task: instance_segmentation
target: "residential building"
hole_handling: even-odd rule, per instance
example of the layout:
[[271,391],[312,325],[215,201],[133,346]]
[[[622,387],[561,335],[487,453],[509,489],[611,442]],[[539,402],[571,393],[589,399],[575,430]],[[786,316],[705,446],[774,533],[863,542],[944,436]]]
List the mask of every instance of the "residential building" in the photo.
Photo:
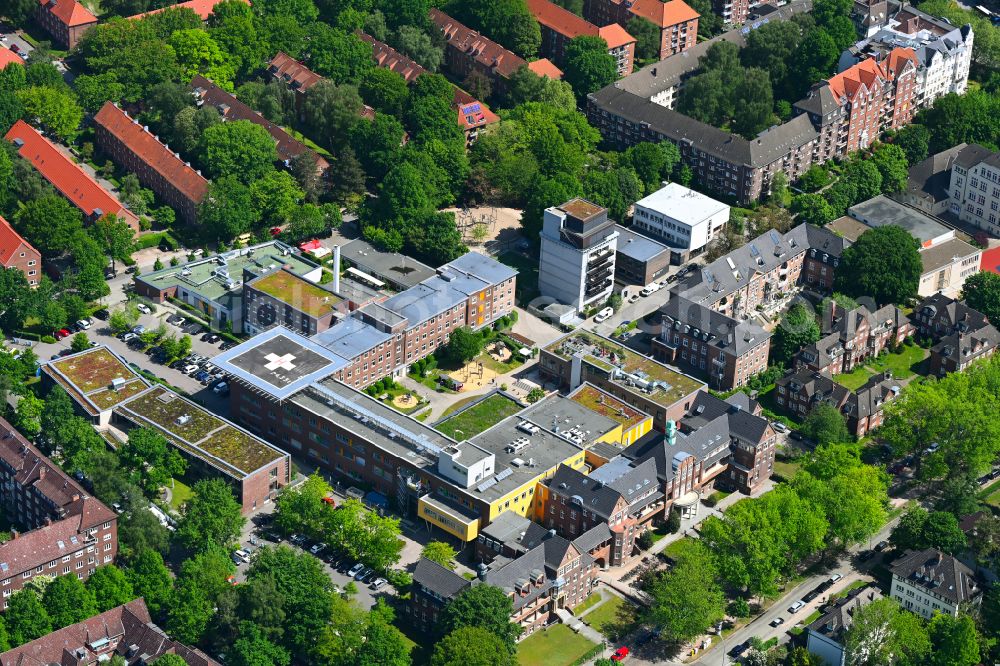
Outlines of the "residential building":
[[972,144],[963,147],[955,156],[952,166],[949,190],[950,194],[949,211],[962,221],[981,229],[992,236],[1000,235],[1000,153],[991,151],[983,146]]
[[660,45],[659,54],[661,58],[680,53],[694,46],[697,40],[699,14],[682,0],[638,0],[631,2],[624,0],[585,0],[583,16],[590,22],[597,25],[617,24],[625,27],[633,17],[641,17],[653,23],[660,31]]
[[135,173],[141,183],[150,189],[167,204],[174,208],[185,222],[192,224],[196,222],[197,208],[208,192],[208,181],[197,171],[173,152],[145,127],[113,103],[107,102],[93,118],[97,146],[115,162],[128,171]]
[[2,589],[3,609],[8,607],[9,597],[37,576],[75,575],[84,581],[100,566],[114,562],[117,552],[117,515],[97,499],[91,496],[72,478],[47,458],[5,420],[0,419],[0,482],[4,489],[0,502],[8,520],[16,529],[11,532],[12,538],[0,545],[0,585]]
[[803,284],[822,293],[829,293],[833,291],[833,286],[836,270],[839,266],[841,257],[844,251],[850,244],[848,240],[834,233],[829,228],[810,225],[799,225],[805,228],[806,241],[809,248],[805,256],[804,267],[800,277]]
[[25,62],[18,54],[13,52],[5,45],[0,45],[0,71],[10,64],[16,64],[24,66]]
[[923,300],[914,312],[913,321],[920,335],[931,338],[935,343],[931,350],[929,365],[930,374],[939,376],[963,370],[975,361],[991,356],[1000,344],[1000,333],[983,314],[973,309],[962,302],[939,293]]
[[553,80],[562,80],[563,72],[558,67],[547,58],[542,58],[528,63],[528,68],[538,76],[543,78],[546,77]]
[[915,51],[917,68],[913,101],[917,109],[931,107],[936,99],[948,93],[962,94],[966,91],[969,71],[971,63],[974,37],[971,25],[956,27],[946,20],[931,16],[908,5],[903,5],[881,28],[844,52],[840,58],[838,69],[844,70],[866,59],[883,60],[897,47],[911,48]]
[[645,286],[661,279],[668,273],[671,263],[671,251],[669,247],[629,228],[615,224],[615,229],[618,234],[615,262],[615,282],[621,284]]
[[730,206],[676,183],[668,183],[658,190],[634,203],[633,226],[646,234],[662,240],[671,247],[673,264],[685,263],[690,257],[700,254],[709,243],[720,237],[730,218]]
[[41,275],[40,270],[42,263],[40,253],[29,243],[14,230],[10,224],[0,215],[0,264],[5,268],[17,268],[24,273],[29,285],[33,287],[37,286]]
[[898,396],[900,389],[899,383],[888,370],[877,374],[868,379],[865,384],[853,391],[834,381],[830,377],[802,366],[776,381],[776,403],[802,420],[818,405],[825,404],[833,406],[844,416],[849,432],[856,437],[862,438],[882,424],[884,408]]
[[113,410],[120,403],[147,390],[151,384],[133,369],[126,360],[109,348],[102,345],[67,356],[40,362],[42,384],[47,388],[58,385],[73,399],[78,411],[100,428],[107,428],[110,424]]
[[304,106],[305,96],[309,89],[325,79],[300,62],[280,50],[268,64],[267,71],[273,80],[279,81],[292,90],[295,96],[296,109],[299,120],[304,119]]
[[806,626],[806,641],[805,646],[809,653],[820,659],[822,663],[832,666],[846,666],[847,656],[845,645],[845,635],[852,625],[854,614],[869,604],[884,597],[875,586],[864,586],[849,592],[847,596],[835,602],[813,622]]
[[[641,142],[669,141],[679,147],[683,162],[692,170],[701,186],[746,204],[769,192],[773,177],[780,171],[790,180],[800,177],[810,166],[866,147],[885,130],[899,128],[911,121],[915,108],[916,56],[911,48],[893,48],[881,62],[866,60],[814,87],[806,98],[794,104],[795,116],[783,124],[766,129],[751,141],[670,110],[675,94],[690,65],[688,59],[672,67],[662,82],[657,77],[661,64],[651,66],[588,96],[588,118],[610,144],[622,149]],[[787,9],[777,17],[794,16],[794,9]]]
[[526,553],[549,535],[549,530],[529,518],[514,512],[508,511],[501,514],[487,526],[481,529],[476,541],[476,561],[488,564],[499,558],[512,560]]
[[939,612],[957,617],[960,611],[979,603],[982,598],[982,590],[977,583],[971,569],[955,558],[936,549],[921,551],[908,551],[896,560],[890,567],[892,575],[890,596],[907,610],[928,619]]
[[278,160],[285,168],[289,168],[293,160],[302,155],[307,155],[316,166],[317,174],[323,174],[330,165],[327,161],[303,143],[290,135],[286,130],[267,119],[261,114],[201,75],[196,75],[190,83],[198,106],[214,107],[224,121],[244,120],[259,126],[266,130],[275,143]]
[[888,0],[854,0],[850,16],[858,32],[865,37],[872,36],[888,23],[889,15]]
[[515,559],[498,561],[491,568],[483,565],[476,580],[471,581],[422,557],[414,571],[413,593],[408,609],[411,618],[421,630],[432,630],[437,616],[444,607],[464,590],[479,584],[486,584],[501,588],[511,598],[513,605],[512,621],[520,626],[524,636],[544,627],[555,618],[559,610],[570,611],[588,597],[596,583],[597,568],[593,558],[587,551],[590,544],[583,536],[571,542],[558,535],[547,533],[537,545]]
[[19,155],[28,162],[71,203],[81,210],[87,222],[93,222],[106,215],[114,215],[138,232],[140,228],[138,217],[124,206],[114,195],[109,192],[92,176],[80,166],[65,152],[22,120],[18,120],[5,135],[5,139],[15,146]]
[[[130,20],[140,19],[166,11],[168,9],[187,9],[196,13],[203,22],[207,22],[214,12],[215,6],[224,0],[187,0],[189,1],[183,2],[129,17],[127,18]],[[246,4],[250,5],[250,0],[239,0]]]
[[751,320],[739,320],[675,294],[660,309],[662,320],[660,334],[652,340],[652,351],[654,358],[666,363],[677,365],[697,375],[709,377],[709,385],[716,390],[727,391],[744,386],[751,377],[767,369],[771,333]]
[[[906,189],[890,196],[900,202],[917,209],[930,216],[940,217],[949,210],[951,202],[951,190],[952,168],[957,157],[970,144],[962,143],[958,145],[930,156],[909,168]],[[961,206],[961,194],[956,194],[958,206],[954,213],[959,214]]]
[[[455,85],[452,105],[457,113],[457,121],[466,136],[466,145],[470,147],[480,135],[500,122],[500,118],[482,103]],[[427,71],[422,66],[388,45],[363,32],[358,32],[356,36],[372,45],[373,51],[373,58],[377,65],[400,74],[408,84]]]
[[494,93],[504,91],[507,79],[520,68],[529,65],[525,60],[488,38],[460,23],[437,8],[431,8],[429,14],[431,22],[442,33],[446,43],[444,67],[456,80],[463,80],[474,71],[493,81]]
[[892,224],[903,228],[918,241],[922,267],[922,272],[918,288],[918,295],[924,297],[940,292],[952,295],[959,294],[966,279],[980,270],[982,251],[957,237],[955,230],[942,224],[939,220],[887,197],[880,195],[849,208],[847,217],[833,221],[826,227],[852,242],[869,229]]
[[618,234],[613,221],[608,218],[607,209],[577,197],[557,207],[547,208],[544,213],[539,264],[538,286],[542,296],[565,305],[578,312],[603,303],[613,291]]
[[262,276],[277,271],[289,272],[307,282],[318,284],[322,276],[322,267],[307,258],[290,246],[278,241],[270,241],[255,246],[235,249],[218,255],[200,258],[193,261],[142,274],[137,274],[134,279],[136,293],[159,303],[174,299],[194,308],[205,315],[214,327],[221,330],[229,326],[236,333],[244,332],[244,284]]
[[68,50],[73,49],[88,30],[97,25],[99,19],[77,0],[38,0],[38,6],[35,13],[35,18],[44,30],[49,33],[58,45]]
[[632,72],[634,60],[636,41],[623,27],[616,23],[612,23],[600,28],[566,9],[547,0],[528,0],[527,5],[529,10],[540,24],[542,32],[542,44],[540,53],[546,57],[559,62],[563,61],[566,46],[574,37],[589,36],[603,38],[607,44],[609,54],[615,58],[619,76],[626,76]]
[[75,666],[93,666],[106,663],[116,656],[122,658],[127,666],[144,666],[165,655],[177,655],[189,666],[221,666],[217,662],[202,652],[172,639],[153,622],[143,599],[139,598],[72,625],[67,626],[0,654],[0,666],[33,666],[45,664],[71,664]]
[[891,304],[884,306],[873,311],[864,305],[848,310],[831,300],[828,310],[824,314],[821,330],[822,336],[819,340],[802,348],[795,358],[795,368],[805,368],[832,376],[851,371],[888,348],[898,346],[914,333],[914,327],[903,311]]
[[229,484],[245,516],[274,500],[282,488],[291,482],[291,464],[289,454],[182,396],[160,385],[156,385],[146,391],[124,401],[114,407],[112,422],[118,430],[127,431],[135,427],[151,428],[165,437],[188,461],[187,473],[193,477],[220,478]]
[[703,382],[674,370],[648,357],[639,354],[613,341],[579,329],[540,349],[539,370],[543,379],[555,381],[561,390],[571,392],[587,382],[638,410],[653,417],[653,427],[660,432],[665,432],[669,421],[678,421],[687,413],[699,392],[705,386]]

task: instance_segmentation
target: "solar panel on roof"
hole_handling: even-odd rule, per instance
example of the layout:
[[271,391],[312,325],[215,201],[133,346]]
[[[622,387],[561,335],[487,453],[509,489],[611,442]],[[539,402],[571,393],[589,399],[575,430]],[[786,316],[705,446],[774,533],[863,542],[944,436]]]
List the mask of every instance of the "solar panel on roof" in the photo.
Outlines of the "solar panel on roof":
[[760,253],[758,249],[757,249],[755,245],[751,244],[750,247],[750,252],[753,257],[759,257]]
[[491,478],[485,481],[477,486],[477,491],[484,492],[498,483],[495,478],[491,477]]
[[501,472],[496,475],[496,480],[499,481],[503,480],[507,478],[513,474],[513,470],[510,468],[506,468]]

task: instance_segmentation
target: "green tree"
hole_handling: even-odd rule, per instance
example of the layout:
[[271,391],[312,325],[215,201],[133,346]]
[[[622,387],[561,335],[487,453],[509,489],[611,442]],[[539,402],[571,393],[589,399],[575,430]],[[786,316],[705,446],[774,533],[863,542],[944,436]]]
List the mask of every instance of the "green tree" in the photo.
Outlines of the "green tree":
[[235,176],[227,176],[213,181],[209,184],[208,193],[198,208],[198,219],[203,229],[203,233],[210,239],[227,242],[256,226],[258,221],[249,188]]
[[202,136],[200,154],[201,160],[212,179],[233,176],[245,183],[250,183],[262,177],[273,169],[273,163],[277,161],[277,154],[274,140],[263,127],[247,121],[239,120],[213,125],[205,130]]
[[285,534],[300,533],[317,540],[323,540],[333,507],[323,501],[332,493],[332,488],[318,472],[314,472],[301,484],[282,493],[277,499],[274,520],[275,526]]
[[906,186],[908,178],[908,164],[905,152],[900,146],[893,144],[878,144],[872,152],[871,160],[878,170],[882,177],[882,192],[888,194],[902,191]]
[[234,666],[288,666],[290,662],[290,656],[287,650],[269,640],[257,626],[251,623],[247,623],[242,626],[239,637],[233,644],[233,649],[228,662]]
[[661,46],[661,30],[657,25],[641,16],[634,16],[627,22],[626,29],[630,35],[636,39],[635,58],[642,61],[651,61],[659,58]]
[[408,102],[409,92],[406,82],[401,75],[389,69],[378,67],[365,73],[362,77],[358,87],[358,91],[364,101],[382,113],[399,116]]
[[311,38],[310,45],[311,56],[310,65],[316,72],[328,78],[330,82],[338,86],[344,83],[356,84],[366,72],[374,67],[371,45],[361,40],[354,33],[328,27],[320,22],[312,25],[314,33]]
[[825,402],[817,405],[809,412],[800,429],[801,433],[821,445],[842,442],[848,442],[853,439],[848,431],[844,417],[836,407]]
[[791,78],[798,81],[801,88],[807,87],[814,82],[824,80],[832,74],[840,53],[840,49],[828,32],[820,28],[815,28],[808,32],[792,56],[791,62],[795,73]]
[[165,654],[156,659],[152,662],[153,666],[187,666],[187,661],[179,655],[170,653],[171,654]]
[[815,225],[822,226],[835,219],[836,213],[830,205],[821,195],[807,193],[794,196],[792,202],[791,210],[796,216],[797,221]]
[[439,541],[431,541],[426,544],[421,553],[421,557],[428,559],[441,565],[454,571],[455,565],[453,561],[458,552],[448,543]]
[[118,82],[117,75],[113,72],[106,72],[98,74],[77,76],[74,82],[74,89],[80,104],[87,112],[96,113],[106,101],[117,103],[121,101],[125,93],[125,87]]
[[961,297],[968,306],[982,313],[993,322],[1000,322],[1000,275],[987,271],[981,271],[968,277],[964,283]]
[[109,325],[112,331],[117,334],[128,330],[134,327],[138,320],[139,314],[134,305],[129,304],[127,306],[113,310],[109,316]]
[[928,626],[931,642],[933,646],[933,654],[929,662],[935,666],[971,666],[980,663],[980,650],[976,628],[973,619],[967,615],[961,615],[956,618],[946,614],[937,614],[931,620]]
[[444,52],[442,48],[435,45],[429,34],[416,26],[406,25],[401,25],[395,35],[395,46],[404,54],[431,72],[437,72],[444,58]]
[[27,438],[33,440],[41,431],[41,418],[44,408],[44,401],[38,398],[32,393],[25,393],[18,402],[15,412],[14,424],[15,428]]
[[380,599],[375,607],[369,615],[367,624],[364,631],[365,639],[356,652],[354,663],[360,666],[411,666],[410,648],[403,634],[392,623],[395,612]]
[[448,342],[440,351],[439,355],[444,362],[456,365],[461,365],[473,359],[481,353],[483,346],[483,340],[481,336],[467,327],[462,327],[451,332]]
[[[90,341],[86,333],[81,332],[74,335],[71,342],[71,351],[76,352],[84,351],[90,347]],[[65,313],[63,310],[64,320],[65,322]]]
[[198,74],[202,74],[225,90],[231,91],[236,74],[236,64],[228,54],[214,41],[209,33],[202,29],[175,30],[166,41],[173,50],[184,81],[189,81]]
[[774,360],[788,365],[792,359],[803,347],[816,342],[820,337],[820,329],[811,307],[797,301],[785,314],[774,332],[771,345],[771,355]]
[[86,581],[85,586],[94,598],[98,614],[133,600],[136,596],[132,586],[124,572],[113,564],[109,564],[97,568]]
[[889,225],[864,232],[856,242],[845,250],[836,273],[834,288],[852,297],[869,296],[879,304],[892,303],[902,303],[916,295],[920,277],[923,271],[917,241],[906,231],[900,227]]
[[272,169],[248,186],[255,211],[255,216],[265,226],[272,226],[285,224],[305,195],[291,174],[286,171],[279,171]]
[[617,79],[617,64],[614,57],[609,54],[607,44],[602,37],[584,35],[572,38],[565,48],[564,67],[564,78],[572,87],[578,100],[585,100],[587,95],[608,85]]
[[510,616],[513,611],[512,601],[500,588],[486,584],[466,588],[445,607],[439,616],[437,629],[443,634],[450,634],[464,627],[477,627],[490,633],[502,642],[510,655],[514,655],[516,651],[515,647],[517,638],[521,632],[521,628],[510,621]]
[[891,134],[891,143],[901,148],[909,165],[914,165],[923,160],[928,156],[931,133],[924,125],[914,123],[900,129]]
[[765,70],[754,68],[744,69],[744,75],[735,86],[732,93],[733,99],[733,109],[740,109],[733,119],[732,126],[733,131],[748,139],[752,139],[775,122],[774,111],[774,98],[770,79],[768,74]]
[[436,643],[431,660],[431,666],[516,666],[517,661],[500,638],[485,629],[473,626],[464,626],[450,633]]
[[537,102],[545,104],[550,107],[564,111],[573,111],[576,107],[576,101],[571,87],[567,82],[538,76],[525,65],[518,69],[509,79],[505,92],[507,103],[512,108],[527,102]]
[[[317,137],[321,145],[329,149],[337,149],[346,141],[356,125],[367,125],[361,121],[360,115],[363,105],[358,89],[351,85],[335,85],[329,82],[320,82],[311,88],[304,105],[304,113],[310,134]],[[393,147],[399,148],[400,143],[398,139]],[[381,116],[376,116],[375,123],[379,123]],[[386,120],[382,120],[381,127],[386,127]]]
[[899,551],[910,550],[923,550],[934,548],[954,555],[965,549],[968,544],[966,537],[959,525],[957,518],[950,513],[939,511],[929,512],[925,509],[918,506],[908,509],[892,532],[890,540]]
[[502,45],[524,58],[531,58],[537,55],[541,42],[541,31],[538,23],[527,7],[525,0],[472,0],[463,5],[464,17],[482,33],[488,35]]
[[52,619],[34,591],[27,589],[22,589],[12,594],[9,601],[9,605],[4,615],[11,645],[18,646],[49,634],[53,629]]
[[851,626],[847,629],[844,642],[847,662],[850,666],[881,666],[896,663],[918,663],[929,654],[931,647],[927,630],[918,617],[901,609],[894,599],[882,598],[857,608],[854,612]]
[[142,427],[130,430],[127,442],[118,449],[119,458],[124,465],[135,471],[138,483],[150,493],[154,493],[169,482],[173,478],[183,475],[187,465],[185,460],[178,452],[161,434],[150,428]]
[[143,597],[153,617],[157,617],[166,610],[172,597],[173,579],[169,571],[164,564],[161,554],[154,549],[143,549],[134,556],[125,572],[126,577],[132,586],[134,594]]
[[89,232],[102,248],[112,259],[112,264],[114,268],[114,261],[119,260],[123,261],[129,258],[135,247],[135,232],[127,223],[111,214],[107,214],[99,219],[90,227]]
[[28,202],[15,214],[15,225],[18,231],[28,239],[42,253],[43,257],[50,258],[58,256],[71,247],[74,235],[83,227],[81,212],[62,197],[53,194],[46,195]]
[[845,470],[829,479],[818,479],[808,472],[800,472],[792,479],[792,486],[797,495],[814,506],[822,509],[829,527],[827,541],[823,545],[829,548],[838,545],[845,546],[863,541],[880,530],[886,521],[888,502],[888,478],[884,471],[871,466],[860,465]]
[[646,614],[646,620],[660,628],[662,638],[671,642],[683,642],[701,634],[725,616],[725,597],[716,580],[717,573],[708,550],[700,544],[692,543],[675,558],[675,565],[670,571],[657,577],[649,589],[652,602]]
[[75,575],[69,574],[56,577],[45,589],[42,602],[52,622],[53,630],[74,624],[97,614],[98,610],[93,595]]
[[186,507],[185,512],[177,531],[177,535],[183,545],[191,551],[200,552],[211,546],[225,547],[238,537],[245,521],[241,512],[241,506],[235,499],[229,486],[222,479],[209,479],[197,482],[192,488],[193,494]]
[[230,586],[228,579],[235,569],[226,551],[213,543],[209,543],[193,557],[182,562],[167,617],[167,627],[170,634],[185,643],[196,643],[200,640],[213,616],[219,600],[222,595]]
[[74,139],[83,117],[83,111],[71,91],[43,86],[24,88],[15,93],[24,110],[26,117],[37,120],[40,125],[56,136],[65,141]]

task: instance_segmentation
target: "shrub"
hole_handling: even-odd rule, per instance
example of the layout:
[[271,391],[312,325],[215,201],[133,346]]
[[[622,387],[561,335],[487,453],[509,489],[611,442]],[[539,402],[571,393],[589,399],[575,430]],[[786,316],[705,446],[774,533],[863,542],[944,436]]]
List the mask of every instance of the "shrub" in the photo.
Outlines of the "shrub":
[[48,344],[53,344],[57,342],[57,341],[54,336],[48,335],[44,335],[42,336],[41,337],[41,342]]
[[681,519],[679,511],[672,509],[668,515],[665,528],[667,532],[673,534],[679,531],[681,523]]
[[412,575],[405,571],[401,570],[390,569],[385,575],[386,580],[401,593],[407,590],[413,583]]
[[728,614],[740,618],[745,618],[751,616],[751,609],[747,600],[741,597],[733,600],[729,605],[727,609]]

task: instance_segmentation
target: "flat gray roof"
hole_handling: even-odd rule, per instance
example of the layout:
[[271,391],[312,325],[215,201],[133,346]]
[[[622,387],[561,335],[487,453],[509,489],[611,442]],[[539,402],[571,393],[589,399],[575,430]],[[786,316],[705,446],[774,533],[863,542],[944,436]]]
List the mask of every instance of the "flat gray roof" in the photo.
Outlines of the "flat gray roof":
[[411,287],[434,275],[435,269],[414,259],[398,253],[384,252],[380,250],[363,240],[359,239],[346,244],[341,247],[341,257],[359,267],[362,271],[406,287]]
[[276,326],[213,358],[212,363],[240,380],[280,400],[284,400],[312,383],[329,376],[349,364],[347,359],[307,338],[282,327]]
[[923,244],[931,242],[943,236],[954,232],[936,219],[916,209],[882,195],[873,198],[855,205],[848,209],[848,214],[852,217],[861,221],[873,228],[889,225],[894,225],[903,228]]
[[671,251],[668,247],[654,240],[620,225],[614,225],[619,234],[616,251],[636,261],[646,262]]
[[391,339],[392,335],[384,332],[354,317],[348,317],[335,324],[328,329],[312,337],[313,341],[327,349],[348,360],[353,359],[381,343]]
[[451,267],[475,276],[491,284],[499,284],[518,275],[516,270],[485,255],[475,252],[467,252],[466,254],[448,263],[445,268]]

